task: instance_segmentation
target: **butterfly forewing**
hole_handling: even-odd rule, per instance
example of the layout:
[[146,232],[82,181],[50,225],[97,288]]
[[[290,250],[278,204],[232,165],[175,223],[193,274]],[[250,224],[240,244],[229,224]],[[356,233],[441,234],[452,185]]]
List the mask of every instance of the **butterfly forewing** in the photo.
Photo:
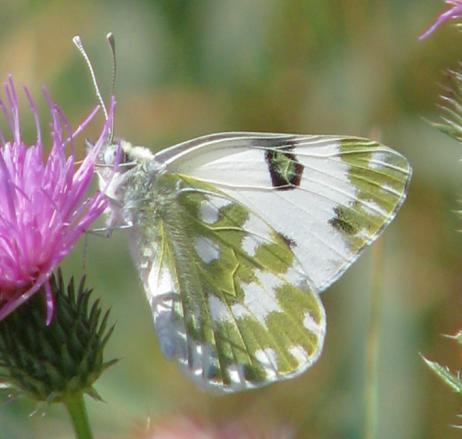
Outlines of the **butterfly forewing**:
[[158,153],[156,159],[167,164],[168,168],[176,172],[183,173],[213,184],[226,194],[243,204],[283,235],[301,264],[311,288],[320,292],[338,278],[358,256],[363,248],[374,240],[393,218],[404,200],[411,174],[411,169],[406,159],[394,150],[368,139],[337,136],[306,136],[275,134],[241,133],[224,133],[192,140]]
[[212,185],[191,177],[166,172],[158,176],[151,189],[151,195],[140,210],[135,245],[136,259],[153,312],[155,324],[162,350],[167,357],[174,359],[202,385],[220,391],[234,391],[261,386],[274,381],[292,377],[309,367],[318,357],[322,348],[326,325],[324,310],[316,292],[310,288],[303,268],[292,249],[293,243],[244,204]]

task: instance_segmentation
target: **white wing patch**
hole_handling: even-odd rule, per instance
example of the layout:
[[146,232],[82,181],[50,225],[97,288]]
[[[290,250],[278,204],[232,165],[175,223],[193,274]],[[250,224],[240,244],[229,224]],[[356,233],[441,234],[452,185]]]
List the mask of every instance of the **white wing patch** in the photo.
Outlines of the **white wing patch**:
[[202,261],[207,264],[215,260],[218,260],[220,255],[220,249],[218,245],[208,238],[200,236],[195,238],[194,248],[197,254]]
[[248,284],[244,283],[241,286],[244,293],[244,298],[243,305],[247,310],[251,310],[254,317],[261,323],[266,324],[266,318],[274,311],[280,311],[280,305],[278,304],[273,292],[275,290],[282,285],[281,279],[270,273],[265,273],[260,271],[256,271],[257,281]]
[[314,332],[318,332],[322,329],[319,327],[319,323],[314,320],[312,316],[308,311],[307,313],[305,313],[303,321],[303,325],[309,330]]
[[244,225],[245,229],[250,232],[244,239],[242,243],[242,249],[250,256],[255,256],[256,252],[260,246],[268,242],[265,237],[271,236],[271,229],[268,225],[255,215],[249,217]]
[[276,379],[278,374],[277,371],[277,357],[276,352],[272,349],[269,348],[265,349],[259,350],[255,352],[255,357],[260,363],[264,367],[265,371],[271,379]]
[[307,361],[308,359],[306,353],[301,346],[298,346],[294,345],[289,348],[289,351],[293,356],[299,363],[303,363]]
[[212,224],[216,223],[219,219],[219,213],[220,209],[229,205],[229,200],[224,198],[220,198],[216,197],[214,201],[214,205],[210,205],[210,201],[206,200],[200,204],[200,217],[202,221],[208,224]]
[[211,312],[211,316],[214,321],[221,322],[225,322],[229,320],[229,309],[220,299],[213,295],[210,295],[208,298],[210,310]]

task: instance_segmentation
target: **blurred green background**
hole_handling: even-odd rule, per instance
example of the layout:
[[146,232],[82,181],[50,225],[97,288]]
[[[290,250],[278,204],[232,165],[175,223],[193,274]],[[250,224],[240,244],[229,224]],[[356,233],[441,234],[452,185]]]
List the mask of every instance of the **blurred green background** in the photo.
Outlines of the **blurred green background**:
[[[429,126],[425,119],[435,120],[443,69],[456,66],[462,55],[462,36],[453,26],[446,26],[424,43],[416,40],[444,5],[441,1],[399,0],[253,0],[51,1],[1,0],[0,5],[0,72],[3,78],[12,72],[18,84],[26,83],[36,96],[45,83],[75,126],[96,103],[86,67],[71,42],[72,35],[81,34],[106,95],[110,92],[111,58],[104,37],[109,30],[116,35],[118,62],[116,133],[134,143],[158,149],[183,140],[211,132],[241,130],[331,134],[378,135],[384,143],[393,146],[409,158],[415,170],[408,201],[382,238],[383,277],[380,319],[376,438],[460,438],[460,432],[449,426],[458,423],[462,397],[453,394],[423,365],[419,352],[456,370],[462,368],[462,350],[453,342],[440,336],[462,328],[462,255],[461,218],[456,214],[462,189],[461,146]],[[364,397],[367,381],[366,357],[370,308],[373,249],[368,251],[323,297],[329,321],[324,351],[318,363],[300,378],[243,394],[221,397],[211,396],[200,391],[160,354],[145,298],[127,250],[126,235],[118,231],[110,241],[89,235],[86,253],[82,244],[65,263],[65,273],[79,275],[86,263],[89,281],[108,307],[117,326],[107,352],[107,358],[122,358],[95,385],[107,403],[89,402],[90,416],[97,438],[147,437],[144,432],[161,421],[176,424],[185,414],[210,424],[232,423],[256,431],[257,437],[286,428],[299,438],[363,438],[367,404]],[[41,407],[22,399],[0,406],[0,438],[69,438],[73,435],[61,406]],[[95,137],[101,125],[99,118],[88,133]]]

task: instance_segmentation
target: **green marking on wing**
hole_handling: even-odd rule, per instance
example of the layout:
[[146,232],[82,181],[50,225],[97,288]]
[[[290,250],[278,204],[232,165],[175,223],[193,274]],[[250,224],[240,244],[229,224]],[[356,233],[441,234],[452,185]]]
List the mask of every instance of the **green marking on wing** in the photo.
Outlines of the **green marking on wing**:
[[346,236],[346,240],[354,251],[358,251],[373,239],[392,219],[404,200],[411,173],[410,167],[406,159],[396,152],[377,143],[363,139],[350,138],[341,140],[340,154],[342,161],[348,165],[348,179],[356,189],[356,199],[351,202],[349,206],[337,206],[334,210],[335,216],[329,223]]
[[[178,344],[186,343],[186,352],[182,357],[180,349],[177,353],[177,359],[198,381],[224,391],[234,391],[265,384],[301,373],[316,360],[321,352],[325,329],[325,317],[322,305],[316,293],[310,291],[300,267],[287,241],[271,227],[241,204],[210,185],[195,179],[165,172],[155,182],[152,208],[144,207],[153,215],[158,226],[157,246],[161,249],[161,257],[156,259],[172,276],[175,293],[180,297],[175,315],[184,318],[185,339],[178,333]],[[152,237],[148,227],[140,224],[140,242],[148,243]],[[211,214],[209,219],[203,217],[204,207]]]
[[[287,283],[283,283],[276,291],[276,298],[281,310],[269,312],[264,325],[251,316],[239,318],[237,326],[227,322],[219,323],[219,327],[231,335],[232,344],[241,349],[245,349],[253,361],[245,361],[247,358],[240,358],[240,362],[245,365],[246,375],[253,376],[256,381],[267,380],[267,372],[260,362],[256,360],[258,353],[267,350],[274,352],[275,370],[281,379],[307,367],[310,358],[315,359],[319,353],[319,333],[308,330],[304,325],[304,320],[309,313],[315,323],[322,327],[324,323],[324,313],[317,296]],[[295,347],[300,349],[299,356],[295,356],[291,350]],[[247,341],[244,347],[241,341],[242,337]],[[305,355],[304,359],[300,359],[300,355]]]

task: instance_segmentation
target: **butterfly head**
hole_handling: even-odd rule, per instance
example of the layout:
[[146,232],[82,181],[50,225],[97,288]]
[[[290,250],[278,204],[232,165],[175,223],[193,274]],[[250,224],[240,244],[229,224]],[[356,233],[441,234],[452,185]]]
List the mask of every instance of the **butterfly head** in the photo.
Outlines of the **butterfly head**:
[[[97,164],[101,168],[111,168],[121,173],[126,166],[126,165],[130,160],[128,153],[126,151],[130,145],[129,143],[123,140],[111,139],[100,149],[97,159]],[[87,142],[87,148],[90,149],[94,147],[91,143]],[[120,167],[121,169],[117,169]]]
[[[81,54],[88,68],[90,74],[97,99],[106,119],[106,123],[110,124],[109,130],[107,134],[107,140],[99,148],[97,160],[97,164],[101,167],[114,168],[128,161],[128,157],[124,152],[130,148],[124,145],[130,143],[120,140],[114,139],[114,113],[115,101],[114,97],[115,87],[115,83],[117,68],[115,48],[115,40],[112,33],[107,33],[107,40],[111,50],[113,66],[111,101],[110,110],[109,112],[100,91],[92,64],[80,38],[78,35],[73,38],[73,42]],[[87,140],[87,150],[91,152],[96,146]]]
[[132,145],[130,142],[120,139],[115,139],[107,143],[99,152],[97,162],[103,167],[113,168],[119,172],[129,169],[136,165],[153,159],[153,153],[148,149],[144,147]]
[[[110,124],[107,140],[103,144],[99,146],[97,158],[98,174],[103,183],[99,185],[105,187],[117,176],[121,176],[138,164],[152,161],[153,155],[148,149],[141,147],[132,145],[128,142],[121,139],[114,138],[114,114],[115,100],[113,96],[109,112],[107,108],[101,94],[92,65],[79,36],[75,36],[72,40],[86,62],[92,80],[97,99],[106,119],[106,123]],[[112,91],[111,95],[114,96],[117,67],[115,48],[115,42],[113,34],[109,32],[107,39],[112,55],[113,66],[112,85]],[[87,141],[87,150],[93,150],[95,145]]]

